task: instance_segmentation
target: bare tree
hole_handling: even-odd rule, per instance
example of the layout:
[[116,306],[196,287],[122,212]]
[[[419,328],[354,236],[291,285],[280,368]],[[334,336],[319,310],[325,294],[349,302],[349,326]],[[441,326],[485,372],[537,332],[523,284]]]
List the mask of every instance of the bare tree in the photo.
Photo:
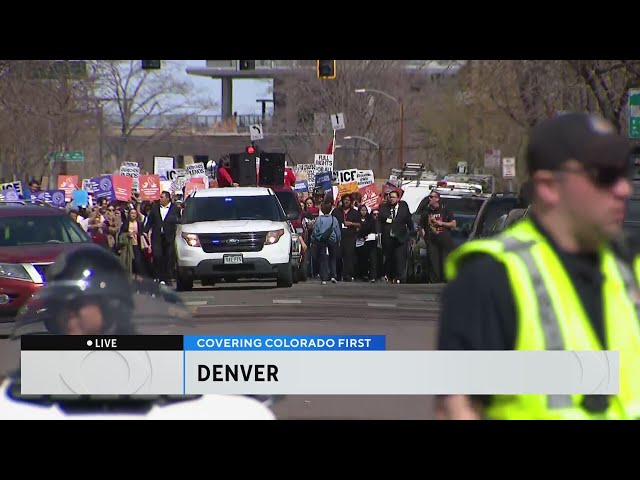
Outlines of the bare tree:
[[72,148],[81,148],[93,133],[92,128],[86,124],[92,118],[91,113],[82,99],[87,89],[87,80],[83,78],[75,78],[67,72],[53,69],[51,62],[27,61],[0,61],[0,142],[3,146],[2,153],[3,177],[15,176],[24,179],[28,176],[39,176],[49,172],[53,166],[48,154]]
[[589,111],[596,111],[612,122],[619,132],[623,130],[623,120],[625,116],[629,89],[640,87],[640,60],[572,60],[566,62],[573,70],[578,77],[582,80],[595,101]]
[[130,138],[152,118],[157,116],[160,121],[165,120],[171,116],[172,123],[162,124],[147,137],[145,143],[161,140],[187,124],[189,115],[181,113],[184,106],[202,110],[212,107],[196,97],[196,92],[192,89],[189,81],[180,79],[179,65],[165,63],[160,70],[143,70],[140,61],[92,61],[92,77],[94,81],[94,97],[105,103],[105,111],[114,112],[118,119],[119,129],[119,142],[108,143],[119,161],[127,160]]
[[[333,135],[330,114],[344,113],[346,129],[337,132],[337,142],[346,148],[336,151],[336,168],[379,168],[385,170],[398,165],[400,110],[396,103],[390,99],[376,93],[358,94],[354,91],[359,88],[380,90],[403,102],[406,109],[411,106],[408,96],[410,92],[410,82],[404,80],[404,73],[400,62],[383,60],[355,61],[337,61],[337,78],[333,80],[318,80],[313,68],[285,80],[286,86],[279,91],[286,91],[286,112],[278,111],[278,99],[276,99],[276,128],[286,147],[295,142],[306,147],[306,158],[302,163],[312,161],[314,153],[324,153]],[[344,136],[359,136],[367,138],[381,147],[379,152],[365,141],[344,141]],[[379,154],[383,156],[380,162]]]

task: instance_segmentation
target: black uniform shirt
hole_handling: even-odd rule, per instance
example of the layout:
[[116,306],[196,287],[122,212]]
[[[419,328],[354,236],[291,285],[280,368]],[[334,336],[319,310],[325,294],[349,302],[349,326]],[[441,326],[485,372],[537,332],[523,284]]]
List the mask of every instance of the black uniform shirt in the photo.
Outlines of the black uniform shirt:
[[[442,307],[439,331],[438,348],[442,350],[514,350],[516,342],[517,318],[514,298],[506,270],[503,264],[486,254],[478,254],[465,262],[455,279],[446,286],[442,296]],[[554,250],[559,256],[571,280],[588,317],[600,341],[606,346],[602,295],[603,277],[600,271],[598,255],[594,253],[584,254],[574,254],[561,251],[540,225],[532,218],[538,229],[548,240]]]

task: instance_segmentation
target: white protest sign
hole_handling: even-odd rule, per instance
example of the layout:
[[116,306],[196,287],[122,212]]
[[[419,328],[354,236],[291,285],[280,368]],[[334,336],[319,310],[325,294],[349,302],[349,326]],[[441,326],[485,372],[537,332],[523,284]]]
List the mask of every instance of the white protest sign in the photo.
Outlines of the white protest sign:
[[[135,162],[124,162],[120,168],[120,175],[132,177],[133,178],[132,189],[137,191],[139,190],[138,179],[140,173],[140,169],[137,164],[131,165]],[[127,165],[124,164],[127,163]]]
[[82,190],[85,190],[90,193],[93,193],[93,185],[91,181],[91,179],[83,179],[82,182]]
[[174,164],[174,157],[158,156],[154,156],[154,174],[159,175],[161,179],[167,179],[167,171],[173,170]]
[[173,169],[167,172],[167,180],[173,180],[184,177],[186,180],[187,174],[187,173],[185,169]]
[[337,183],[342,184],[348,183],[357,182],[357,169],[350,169],[348,170],[343,170],[337,171]]
[[375,182],[375,178],[373,170],[357,170],[357,179],[359,188],[361,188],[372,184]]
[[168,180],[161,180],[160,182],[161,192],[164,191],[166,191],[171,192],[172,184],[172,182]]
[[334,159],[333,154],[316,154],[314,160],[315,173],[317,174],[323,172],[329,171],[333,171]]
[[196,163],[186,166],[186,173],[188,178],[201,177],[206,177],[206,170],[204,164],[201,162]]
[[313,188],[315,184],[315,164],[297,164],[294,168],[294,173],[306,173],[307,177],[308,184],[310,188]]
[[14,181],[16,182],[11,182],[0,184],[0,188],[2,191],[9,190],[15,190],[18,195],[23,195],[22,185],[21,181]]
[[182,191],[186,185],[187,183],[187,178],[185,177],[179,177],[171,181],[171,191],[174,193],[182,193]]

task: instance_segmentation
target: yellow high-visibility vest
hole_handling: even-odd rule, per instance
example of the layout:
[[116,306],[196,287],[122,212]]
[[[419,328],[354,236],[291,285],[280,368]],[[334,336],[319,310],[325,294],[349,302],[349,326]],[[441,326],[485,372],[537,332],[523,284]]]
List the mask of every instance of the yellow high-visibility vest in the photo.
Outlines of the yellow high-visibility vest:
[[[549,242],[530,219],[524,219],[494,238],[477,240],[464,244],[449,255],[445,265],[445,275],[451,281],[469,256],[480,253],[488,254],[505,266],[513,294],[517,318],[516,350],[556,350],[589,351],[605,350],[592,327],[574,286],[560,259]],[[583,395],[496,395],[483,414],[489,419],[640,419],[640,293],[638,289],[640,282],[640,258],[631,267],[617,257],[608,246],[603,245],[599,250],[600,268],[604,279],[603,284],[604,328],[607,341],[606,350],[619,351],[619,394],[609,398],[609,406],[604,413],[592,413],[582,407]]]

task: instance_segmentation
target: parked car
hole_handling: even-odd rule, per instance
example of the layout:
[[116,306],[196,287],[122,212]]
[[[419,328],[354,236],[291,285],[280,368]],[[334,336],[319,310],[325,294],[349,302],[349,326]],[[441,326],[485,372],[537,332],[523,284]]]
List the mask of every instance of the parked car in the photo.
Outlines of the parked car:
[[[46,282],[47,269],[62,253],[91,242],[90,238],[78,223],[72,220],[64,210],[39,203],[26,201],[17,201],[13,202],[0,202],[0,321],[5,327],[12,328],[13,319],[8,317],[14,316],[19,310]],[[0,334],[7,334],[4,328],[0,328]]]

